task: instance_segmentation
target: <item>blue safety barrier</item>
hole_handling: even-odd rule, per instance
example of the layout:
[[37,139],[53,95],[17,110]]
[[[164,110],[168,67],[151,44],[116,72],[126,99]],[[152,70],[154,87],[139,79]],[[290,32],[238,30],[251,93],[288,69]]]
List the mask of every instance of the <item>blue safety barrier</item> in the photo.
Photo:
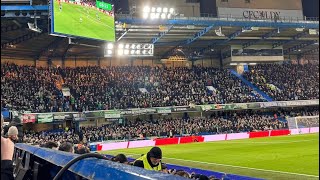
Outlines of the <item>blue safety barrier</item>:
[[[114,162],[101,159],[93,158],[87,158],[79,161],[72,165],[68,170],[68,175],[79,176],[89,179],[100,180],[106,180],[104,179],[113,180],[132,180],[153,179],[166,180],[170,179],[175,180],[184,180],[185,178],[159,172],[145,170],[141,168],[122,164]],[[37,147],[25,144],[18,143],[15,146],[16,149],[30,154],[30,159],[34,159],[35,156],[50,163],[59,168],[63,167],[70,161],[80,155],[45,148]],[[50,177],[47,178],[50,179]]]

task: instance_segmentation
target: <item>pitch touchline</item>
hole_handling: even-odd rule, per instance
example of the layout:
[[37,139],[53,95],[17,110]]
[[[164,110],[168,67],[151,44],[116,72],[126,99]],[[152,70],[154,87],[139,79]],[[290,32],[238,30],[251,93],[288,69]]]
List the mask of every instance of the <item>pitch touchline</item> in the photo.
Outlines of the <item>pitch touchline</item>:
[[[165,159],[169,159],[181,161],[197,163],[213,165],[216,165],[230,167],[246,169],[256,170],[261,171],[270,172],[286,174],[297,175],[301,176],[314,177],[320,177],[315,175],[302,174],[290,172],[281,171],[271,170],[255,168],[246,167],[242,166],[231,165],[225,164],[214,163],[208,162],[204,162],[191,160],[187,160],[175,158],[162,157]],[[139,155],[139,156],[142,154],[126,153],[128,155]]]

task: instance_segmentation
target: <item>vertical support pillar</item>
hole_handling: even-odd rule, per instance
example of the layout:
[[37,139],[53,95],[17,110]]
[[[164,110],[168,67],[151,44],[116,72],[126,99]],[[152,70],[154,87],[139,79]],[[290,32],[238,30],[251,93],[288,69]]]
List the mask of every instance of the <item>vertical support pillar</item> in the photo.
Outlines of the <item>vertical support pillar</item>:
[[220,53],[219,60],[220,64],[220,68],[223,69],[223,55],[221,50]]

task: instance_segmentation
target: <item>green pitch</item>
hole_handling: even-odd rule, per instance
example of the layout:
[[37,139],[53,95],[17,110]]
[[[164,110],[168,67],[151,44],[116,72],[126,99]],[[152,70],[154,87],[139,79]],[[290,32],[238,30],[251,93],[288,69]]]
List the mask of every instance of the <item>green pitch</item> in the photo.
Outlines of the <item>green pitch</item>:
[[58,33],[67,34],[84,37],[109,41],[115,41],[115,35],[114,18],[93,8],[69,3],[61,2],[62,7],[61,11],[57,0],[54,0],[54,32]]
[[[267,179],[285,180],[290,179],[319,179],[319,134],[308,134],[306,135],[285,136],[266,138],[246,139],[242,140],[224,141],[178,145],[161,146],[163,153],[163,162],[198,168],[211,170],[219,172],[223,172]],[[143,154],[147,153],[151,147],[145,148],[127,149],[112,151],[104,151],[103,154],[109,154],[114,155],[119,153],[123,153],[130,157],[136,158]]]

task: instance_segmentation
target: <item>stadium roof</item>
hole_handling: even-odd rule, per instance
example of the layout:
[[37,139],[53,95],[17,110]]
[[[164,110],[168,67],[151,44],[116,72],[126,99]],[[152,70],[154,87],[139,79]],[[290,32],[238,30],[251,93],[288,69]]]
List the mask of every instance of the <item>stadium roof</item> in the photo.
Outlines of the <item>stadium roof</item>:
[[[220,50],[230,45],[242,45],[244,48],[253,45],[272,45],[276,47],[283,45],[285,54],[301,55],[306,54],[318,54],[319,47],[318,42],[319,38],[319,34],[309,35],[309,29],[316,29],[319,33],[319,21],[284,21],[280,22],[266,21],[252,21],[241,19],[196,18],[182,18],[153,22],[131,17],[124,15],[116,15],[117,22],[126,23],[126,30],[121,32],[117,32],[117,38],[119,42],[150,43],[155,43],[155,55],[159,58],[163,58],[172,54],[178,49],[188,57],[196,54],[200,57],[207,56],[219,56]],[[69,44],[68,38],[59,37],[48,35],[48,22],[47,11],[42,5],[42,9],[38,10],[41,18],[38,22],[38,26],[42,28],[42,33],[33,32],[28,29],[27,22],[34,21],[29,17],[18,17],[13,13],[23,6],[1,6],[1,56],[5,57],[28,58],[32,59],[59,58],[78,58],[103,57],[103,46],[104,42],[85,39],[80,39],[76,41],[80,44],[88,44],[92,46],[85,46]],[[219,36],[214,32],[221,27],[222,32],[225,36]],[[305,28],[299,30],[298,32],[296,28]],[[254,30],[247,31],[251,28]]]

